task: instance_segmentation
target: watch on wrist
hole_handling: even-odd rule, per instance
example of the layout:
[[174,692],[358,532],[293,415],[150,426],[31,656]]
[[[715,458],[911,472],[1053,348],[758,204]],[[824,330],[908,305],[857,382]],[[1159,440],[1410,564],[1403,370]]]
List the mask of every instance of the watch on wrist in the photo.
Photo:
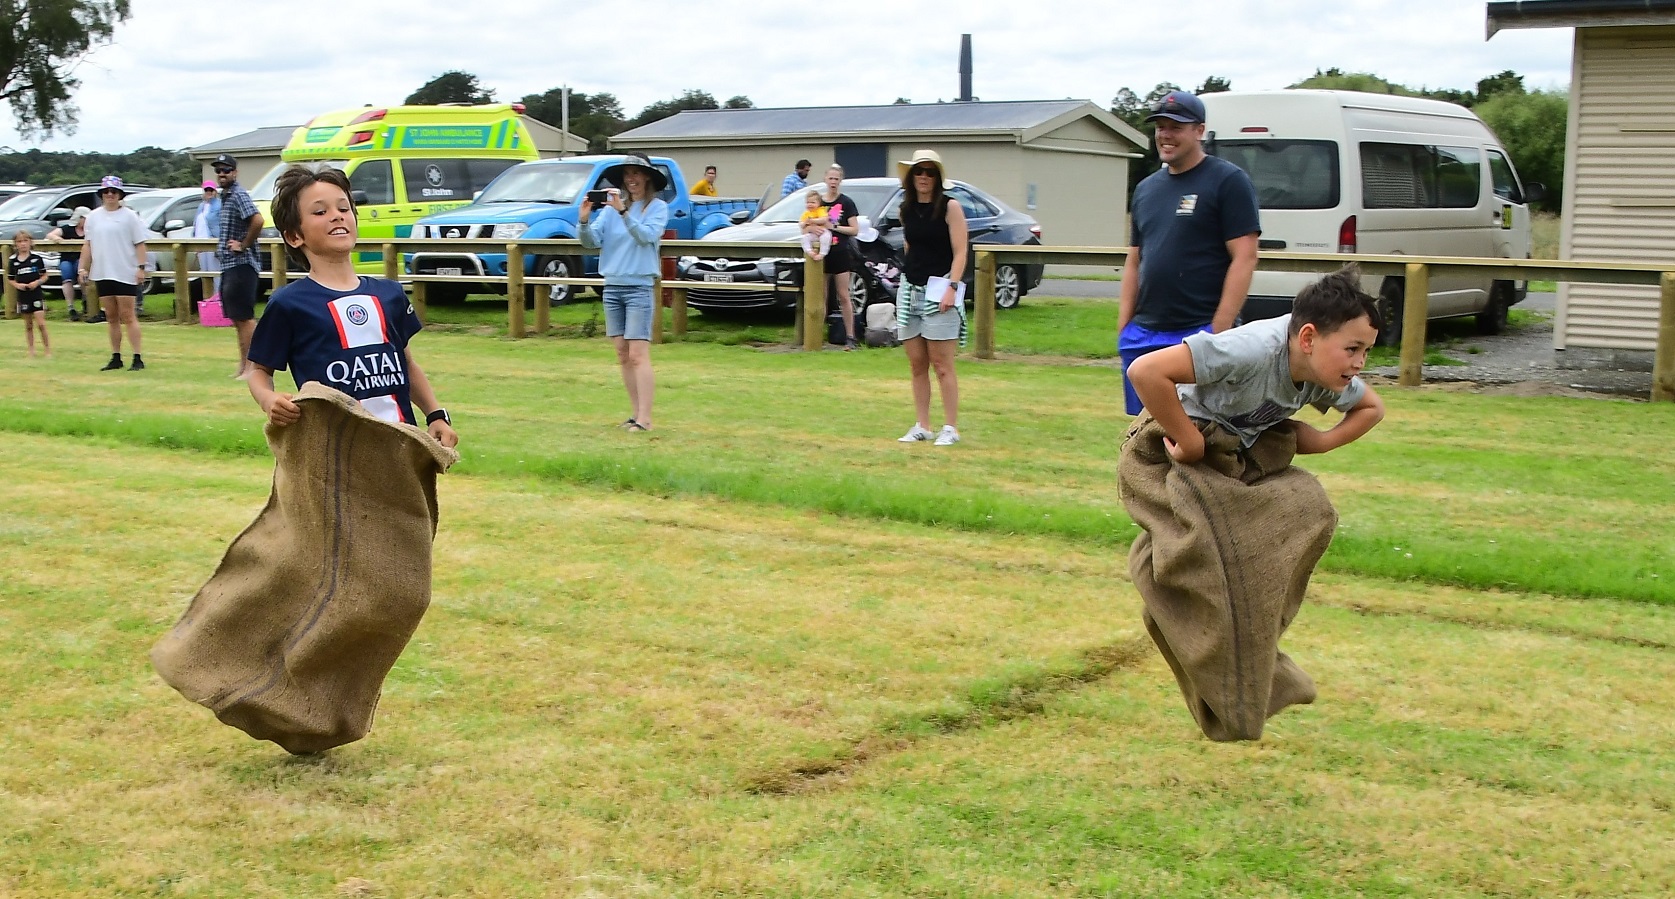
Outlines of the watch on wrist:
[[451,426],[451,417],[445,408],[439,408],[427,414],[426,421],[426,425],[441,421]]

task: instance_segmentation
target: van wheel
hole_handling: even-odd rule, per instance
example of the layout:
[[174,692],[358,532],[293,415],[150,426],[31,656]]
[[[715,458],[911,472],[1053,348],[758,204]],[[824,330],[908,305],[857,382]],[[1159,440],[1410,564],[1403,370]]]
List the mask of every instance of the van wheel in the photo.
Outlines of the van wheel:
[[866,279],[859,270],[852,270],[849,274],[849,297],[852,308],[856,316],[861,316],[871,301],[868,292]]
[[[573,258],[556,256],[541,256],[536,259],[533,275],[537,277],[554,277],[559,278],[578,277],[581,270]],[[550,306],[556,307],[564,305],[574,300],[580,289],[575,285],[528,285],[526,289],[526,297],[531,302],[540,297],[546,297]]]
[[995,301],[997,308],[1004,309],[1016,308],[1021,303],[1022,291],[1020,274],[1016,268],[1010,265],[1001,265],[996,268],[995,277]]
[[1402,340],[1404,296],[1404,286],[1402,282],[1388,280],[1383,286],[1376,302],[1376,307],[1384,324],[1377,337],[1377,345],[1389,347],[1400,347]]
[[1498,335],[1504,333],[1507,327],[1514,293],[1512,283],[1505,281],[1495,281],[1490,292],[1487,306],[1475,316],[1476,332],[1481,335]]

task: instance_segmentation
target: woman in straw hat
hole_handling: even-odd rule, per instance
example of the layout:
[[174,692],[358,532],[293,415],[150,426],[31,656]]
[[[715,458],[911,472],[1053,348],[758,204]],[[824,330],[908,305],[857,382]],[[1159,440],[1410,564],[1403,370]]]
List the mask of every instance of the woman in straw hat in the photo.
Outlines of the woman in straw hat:
[[655,285],[661,270],[660,243],[669,215],[667,204],[657,196],[668,185],[667,177],[643,155],[630,153],[622,163],[608,167],[602,175],[613,187],[606,191],[603,203],[584,197],[579,210],[579,238],[584,247],[600,250],[599,271],[605,282],[602,294],[607,334],[614,342],[623,382],[631,404],[631,415],[621,426],[634,433],[652,430],[654,379],[649,353]]
[[[962,283],[968,252],[967,227],[962,207],[944,192],[951,186],[937,152],[919,149],[909,161],[898,163],[905,195],[899,211],[905,239],[903,277],[897,296],[898,330],[910,362],[916,423],[899,441],[909,443],[932,440],[936,446],[949,446],[960,440],[957,424],[958,389],[955,360],[958,345],[964,342],[966,330]],[[930,369],[935,368],[945,422],[939,433],[930,431]]]

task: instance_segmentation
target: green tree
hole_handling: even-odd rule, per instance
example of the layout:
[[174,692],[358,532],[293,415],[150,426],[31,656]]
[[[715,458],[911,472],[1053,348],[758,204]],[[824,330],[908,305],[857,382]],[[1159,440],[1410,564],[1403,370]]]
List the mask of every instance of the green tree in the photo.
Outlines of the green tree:
[[1494,92],[1473,109],[1503,142],[1524,182],[1541,182],[1546,190],[1545,198],[1536,206],[1556,213],[1561,207],[1569,97],[1563,92],[1516,92],[1504,91]]
[[[589,94],[572,90],[570,94],[570,133],[587,139],[589,152],[605,152],[607,138],[624,129],[624,116],[618,100],[610,93]],[[543,122],[556,126],[562,126],[562,88],[552,88],[544,93],[525,95],[521,101],[525,106],[527,114]]]
[[1478,81],[1475,100],[1479,103],[1484,102],[1497,95],[1504,94],[1522,94],[1526,93],[1522,77],[1511,70],[1505,70],[1495,75]]
[[1231,91],[1233,87],[1231,80],[1212,75],[1207,77],[1203,83],[1193,93],[1200,95],[1211,93]]
[[721,107],[712,95],[703,90],[686,90],[679,97],[650,104],[628,122],[627,127],[632,128],[665,118],[685,110],[696,110],[717,109]]
[[1346,73],[1335,67],[1323,71],[1318,69],[1314,75],[1288,86],[1289,88],[1343,90],[1413,96],[1418,92],[1404,86],[1394,84],[1372,73]]
[[730,98],[723,103],[723,108],[730,109],[748,109],[755,108],[753,103],[748,96],[742,95],[737,95]]
[[19,133],[27,137],[46,137],[57,131],[74,132],[78,110],[69,98],[80,83],[72,74],[76,65],[96,45],[110,41],[116,25],[130,17],[130,0],[0,0],[0,95],[11,105]]
[[403,102],[409,105],[433,105],[447,103],[482,104],[494,102],[494,91],[482,87],[474,74],[456,70],[449,70],[434,78],[409,95]]

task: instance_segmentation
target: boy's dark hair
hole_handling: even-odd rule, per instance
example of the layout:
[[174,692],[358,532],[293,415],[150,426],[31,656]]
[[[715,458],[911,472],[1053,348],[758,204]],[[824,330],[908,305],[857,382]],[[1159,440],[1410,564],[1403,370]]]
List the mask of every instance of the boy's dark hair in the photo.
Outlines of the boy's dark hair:
[[[284,243],[287,259],[307,270],[310,264],[301,248],[292,246],[285,237],[300,234],[300,194],[315,183],[326,183],[339,187],[349,197],[352,190],[349,179],[341,170],[325,165],[315,167],[293,164],[276,179],[273,198],[270,205],[274,225]],[[351,196],[350,202],[352,213],[355,205]]]
[[1298,294],[1294,302],[1289,327],[1289,335],[1296,336],[1304,324],[1313,324],[1320,333],[1329,334],[1360,317],[1366,316],[1375,330],[1383,330],[1384,324],[1375,299],[1361,289],[1359,267],[1352,263],[1305,286]]

